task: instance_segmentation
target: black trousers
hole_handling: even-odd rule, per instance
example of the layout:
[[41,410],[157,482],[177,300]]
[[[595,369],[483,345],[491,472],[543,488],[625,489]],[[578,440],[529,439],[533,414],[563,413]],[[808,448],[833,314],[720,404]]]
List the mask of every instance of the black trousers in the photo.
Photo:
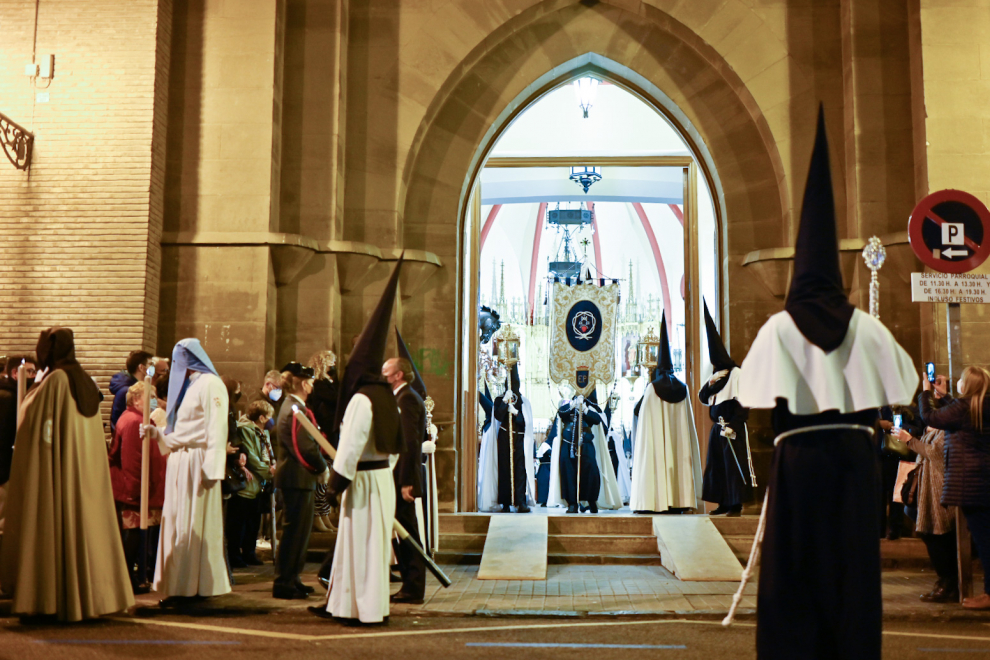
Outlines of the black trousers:
[[[394,541],[394,547],[402,580],[402,592],[417,598],[421,598],[425,595],[426,573],[425,561],[419,554],[405,545]],[[400,490],[396,497],[396,507],[395,518],[422,547],[422,543],[419,534],[418,523],[414,502],[408,502],[402,498]]]
[[905,519],[903,506],[892,501],[899,465],[903,458],[898,455],[881,451],[882,502],[883,526],[881,535],[890,535],[896,538],[905,533]]
[[282,489],[282,494],[284,506],[282,523],[283,535],[277,551],[274,586],[291,587],[301,582],[300,575],[304,568],[306,554],[312,530],[314,513],[314,491],[310,489]]
[[260,499],[247,499],[235,494],[229,499],[225,528],[229,558],[251,559],[255,557],[257,539],[260,528],[261,518]]
[[[500,427],[497,440],[498,460],[498,503],[507,507],[511,505],[520,506],[526,504],[526,479],[525,462],[533,458],[525,456],[524,445],[524,430],[514,429],[514,458],[510,456],[510,449],[507,427]],[[513,491],[513,471],[514,473],[514,494]]]
[[958,561],[956,547],[956,532],[953,530],[944,534],[918,533],[925,545],[934,569],[942,582],[946,587],[955,588],[958,583]]

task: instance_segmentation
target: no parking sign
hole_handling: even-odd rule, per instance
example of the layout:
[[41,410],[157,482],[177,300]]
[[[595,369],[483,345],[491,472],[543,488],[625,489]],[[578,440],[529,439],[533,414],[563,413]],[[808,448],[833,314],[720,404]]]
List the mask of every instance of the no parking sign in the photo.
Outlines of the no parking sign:
[[911,214],[908,227],[909,242],[914,252],[922,262],[935,270],[946,273],[966,273],[978,267],[990,256],[990,210],[976,197],[966,192],[949,189],[930,194],[920,201]]

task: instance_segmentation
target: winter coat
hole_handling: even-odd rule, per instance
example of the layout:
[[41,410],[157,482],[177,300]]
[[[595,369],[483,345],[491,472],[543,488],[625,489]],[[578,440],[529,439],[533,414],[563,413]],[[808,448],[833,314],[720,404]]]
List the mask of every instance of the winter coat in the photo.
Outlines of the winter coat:
[[130,386],[137,382],[138,380],[125,371],[120,371],[111,378],[109,386],[109,391],[114,397],[110,416],[111,432],[113,432],[118,420],[127,407],[126,396]]
[[236,445],[247,458],[247,468],[253,474],[253,479],[247,482],[245,488],[236,492],[237,496],[247,499],[255,499],[261,492],[264,483],[273,479],[269,471],[271,465],[267,447],[267,442],[264,436],[268,432],[259,430],[254,423],[245,419],[237,423],[238,441]]
[[[139,428],[143,420],[143,413],[132,406],[126,409],[119,419],[114,432],[109,451],[110,473],[114,499],[118,503],[134,506],[140,505],[142,450],[142,442],[139,436]],[[158,509],[163,508],[164,502],[167,460],[167,455],[162,454],[157,443],[150,443],[149,496],[149,508]]]
[[919,398],[919,407],[922,418],[927,425],[945,431],[945,477],[941,500],[942,506],[979,506],[990,507],[990,396],[985,399],[983,410],[984,428],[978,431],[971,423],[968,398],[961,398],[938,409],[934,408],[931,393],[923,392]]

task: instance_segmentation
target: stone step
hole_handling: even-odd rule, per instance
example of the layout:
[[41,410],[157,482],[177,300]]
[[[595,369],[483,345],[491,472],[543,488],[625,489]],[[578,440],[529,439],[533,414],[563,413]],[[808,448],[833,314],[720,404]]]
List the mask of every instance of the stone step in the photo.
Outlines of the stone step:
[[487,534],[491,514],[471,513],[464,514],[440,514],[439,519],[439,528],[440,534],[453,533],[462,533]]
[[601,565],[652,565],[657,566],[661,565],[659,553],[638,555],[626,554],[619,555],[605,554],[560,553],[548,555],[548,564]]
[[549,535],[561,534],[568,535],[630,535],[653,536],[651,516],[619,516],[584,514],[571,514],[573,515],[549,516]]
[[658,553],[656,536],[620,535],[574,535],[552,534],[548,538],[548,554],[578,554],[637,555],[654,554]]
[[751,516],[745,515],[737,517],[713,516],[710,519],[718,531],[724,536],[741,536],[745,535],[754,536],[758,527],[759,516]]

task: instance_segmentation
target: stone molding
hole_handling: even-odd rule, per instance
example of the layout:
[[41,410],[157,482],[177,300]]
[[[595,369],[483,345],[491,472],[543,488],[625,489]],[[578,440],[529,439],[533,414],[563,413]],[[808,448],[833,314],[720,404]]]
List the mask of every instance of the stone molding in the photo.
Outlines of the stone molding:
[[[777,247],[750,251],[742,258],[742,265],[748,268],[775,298],[782,299],[786,296],[792,272],[795,247]],[[852,238],[839,240],[840,262],[844,285],[847,295],[851,289],[854,270],[859,256],[866,244],[866,238]],[[908,244],[907,231],[886,234],[880,237],[883,244],[887,248],[904,246]],[[900,272],[902,265],[898,259],[895,263]],[[898,254],[904,251],[899,249]]]
[[398,248],[384,249],[364,242],[332,240],[321,241],[305,235],[275,232],[167,232],[162,235],[161,246],[205,246],[244,247],[270,246],[276,283],[281,286],[292,284],[311,258],[318,253],[335,255],[341,293],[355,292],[368,283],[368,277],[379,263],[396,261],[403,252],[406,264],[401,277],[402,298],[407,299],[417,294],[434,274],[444,266],[437,255],[429,251]]

